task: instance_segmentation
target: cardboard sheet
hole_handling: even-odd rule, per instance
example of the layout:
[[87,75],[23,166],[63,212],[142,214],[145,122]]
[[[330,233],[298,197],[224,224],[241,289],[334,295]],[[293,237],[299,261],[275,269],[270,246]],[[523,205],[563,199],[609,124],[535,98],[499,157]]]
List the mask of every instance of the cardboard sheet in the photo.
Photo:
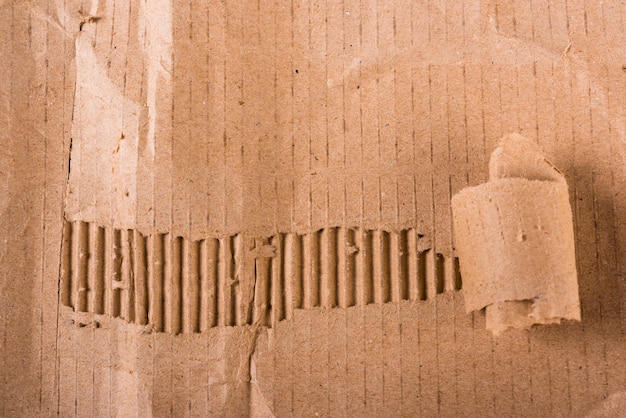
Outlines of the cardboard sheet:
[[[330,1],[45,0],[0,2],[0,384],[0,415],[7,416],[421,416],[578,416],[609,409],[626,389],[624,253],[625,249],[626,61],[625,6],[619,1],[545,0],[519,1]],[[501,137],[514,131],[538,143],[568,182],[582,321],[507,332],[495,339],[485,328],[485,314],[467,314],[452,233],[451,197],[463,188],[487,182],[489,154]]]

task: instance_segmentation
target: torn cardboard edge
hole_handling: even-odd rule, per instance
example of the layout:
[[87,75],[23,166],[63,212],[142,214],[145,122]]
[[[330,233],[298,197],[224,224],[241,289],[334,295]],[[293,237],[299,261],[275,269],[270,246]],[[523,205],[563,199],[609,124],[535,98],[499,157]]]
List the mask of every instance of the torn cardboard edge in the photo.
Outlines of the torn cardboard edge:
[[497,334],[509,328],[525,329],[535,324],[559,323],[563,320],[580,320],[580,313],[572,216],[567,185],[563,176],[545,157],[537,144],[517,134],[504,136],[490,157],[490,181],[481,185],[464,189],[452,198],[452,205],[455,240],[463,279],[463,291],[467,312],[486,308],[486,328]]

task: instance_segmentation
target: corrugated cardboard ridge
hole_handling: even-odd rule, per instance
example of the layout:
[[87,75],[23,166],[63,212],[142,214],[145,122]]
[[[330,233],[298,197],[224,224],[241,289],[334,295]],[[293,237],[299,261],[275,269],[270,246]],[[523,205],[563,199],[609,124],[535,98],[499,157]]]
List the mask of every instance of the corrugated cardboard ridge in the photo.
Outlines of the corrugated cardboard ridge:
[[193,241],[167,234],[143,235],[135,231],[104,228],[93,223],[67,222],[64,235],[61,293],[62,303],[77,311],[118,317],[140,325],[149,325],[153,330],[177,334],[201,332],[213,327],[258,324],[270,326],[278,321],[291,318],[295,309],[347,307],[410,300],[423,300],[448,290],[458,290],[461,284],[457,259],[418,248],[419,234],[412,229],[393,232],[336,227],[305,234],[285,233],[263,238],[250,237],[243,234]]

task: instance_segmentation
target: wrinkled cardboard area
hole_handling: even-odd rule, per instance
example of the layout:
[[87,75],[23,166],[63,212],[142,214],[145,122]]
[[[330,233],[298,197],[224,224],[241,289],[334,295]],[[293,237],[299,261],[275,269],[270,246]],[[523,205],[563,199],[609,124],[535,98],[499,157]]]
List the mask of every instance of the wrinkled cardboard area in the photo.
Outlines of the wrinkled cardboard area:
[[[216,411],[234,415],[250,409],[265,411],[269,402],[277,415],[300,415],[306,411],[332,414],[352,408],[380,416],[399,407],[406,415],[463,412],[469,415],[512,415],[583,414],[626,385],[623,351],[624,291],[622,262],[625,242],[623,212],[625,104],[623,5],[616,2],[591,3],[577,2],[482,2],[465,2],[462,7],[445,2],[329,5],[289,4],[251,4],[245,14],[222,2],[208,16],[212,28],[223,28],[226,21],[246,22],[256,45],[248,54],[271,66],[274,60],[264,55],[259,37],[288,32],[272,56],[286,55],[314,70],[300,86],[290,103],[293,117],[307,121],[292,136],[307,139],[301,153],[310,155],[308,136],[336,138],[322,115],[344,115],[346,123],[364,124],[364,143],[395,136],[384,129],[405,132],[414,153],[398,152],[406,161],[389,165],[385,139],[355,160],[355,169],[374,173],[366,187],[348,188],[348,202],[374,209],[353,212],[361,216],[372,213],[371,224],[418,222],[437,249],[451,251],[449,198],[456,190],[485,181],[488,154],[497,139],[513,130],[538,141],[551,161],[564,172],[571,189],[583,323],[514,332],[495,339],[486,333],[481,315],[466,315],[458,293],[448,293],[428,301],[347,309],[304,311],[268,332],[268,346],[257,343],[254,397],[242,382],[216,389]],[[75,46],[81,19],[90,12],[90,3],[58,1],[25,3],[4,2],[0,9],[0,53],[6,65],[0,66],[1,188],[0,255],[1,406],[4,415],[91,415],[96,410],[111,413],[111,397],[131,411],[149,411],[158,416],[205,406],[206,391],[197,391],[211,370],[238,370],[250,347],[226,336],[201,341],[207,347],[231,342],[235,360],[215,360],[203,370],[175,336],[137,338],[138,328],[104,332],[67,324],[58,306],[59,258],[76,85]],[[247,189],[232,180],[231,200],[216,206],[235,210],[233,220],[254,219],[245,227],[262,229],[295,224],[312,229],[316,223],[354,222],[324,198],[324,181],[314,183],[311,172],[318,170],[328,177],[337,174],[311,157],[303,170],[321,197],[310,210],[306,191],[299,197],[256,200],[258,176],[249,177]],[[229,99],[216,92],[213,104],[222,105],[237,139],[229,157],[219,167],[256,167],[261,174],[268,172],[262,160],[242,161],[237,146],[249,140],[233,128],[243,126],[237,87],[242,79],[241,23],[219,42],[218,54],[231,59],[216,68],[216,79],[228,79]],[[381,190],[387,183],[375,177],[390,166],[404,174],[417,170],[423,191],[405,214],[393,199],[381,208]],[[360,56],[375,62],[359,75],[365,94],[343,96],[345,82],[331,83],[330,96],[320,93]],[[87,350],[90,331],[97,340],[116,339],[125,351],[115,368],[105,357],[115,350]],[[178,179],[172,186],[155,189],[164,201],[176,202],[205,194],[189,194],[189,180]],[[183,204],[181,212],[163,210],[164,224],[183,231],[190,219],[206,219],[206,214],[188,215]],[[184,29],[195,15],[186,2],[173,2],[173,27]],[[389,126],[375,121],[397,107],[391,103],[411,103],[411,118],[400,113]],[[263,127],[272,140],[252,141],[263,157],[275,151],[274,127]],[[267,94],[250,91],[253,108],[265,121]],[[289,223],[270,222],[236,213],[238,209],[268,215]],[[165,179],[173,175],[167,163],[158,175],[154,165],[137,166]],[[117,10],[116,27],[125,24],[122,2],[106,2]],[[83,25],[85,34],[110,22],[105,19]],[[184,36],[179,32],[172,38],[180,59]],[[137,362],[135,357],[162,359],[163,365]],[[207,177],[223,185],[226,169]],[[99,403],[89,382],[109,381],[98,389]],[[174,141],[174,152],[198,153]],[[352,40],[359,40],[359,52],[346,52]],[[288,208],[282,201],[292,201],[290,215],[272,215]],[[272,78],[258,90],[275,92]],[[225,128],[207,123],[193,132]],[[329,64],[330,74],[319,73],[318,62]],[[254,132],[255,118],[249,117],[246,133]],[[148,340],[162,345],[161,352],[146,346]],[[149,218],[139,225],[146,229],[156,224]],[[264,407],[248,407],[252,398]],[[360,106],[346,107],[354,99]]]

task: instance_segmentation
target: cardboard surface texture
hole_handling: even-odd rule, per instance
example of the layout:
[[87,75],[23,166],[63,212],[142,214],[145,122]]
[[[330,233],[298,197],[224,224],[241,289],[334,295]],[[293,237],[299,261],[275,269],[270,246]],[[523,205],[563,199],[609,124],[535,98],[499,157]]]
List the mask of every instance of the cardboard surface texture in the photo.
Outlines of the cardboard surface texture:
[[[600,416],[620,410],[626,388],[625,324],[626,174],[626,5],[616,0],[357,1],[44,0],[0,2],[0,416]],[[500,210],[515,201],[515,223],[501,216],[503,237],[487,224],[475,230],[485,236],[466,247],[453,238],[452,195],[469,196],[467,190],[497,197]],[[526,287],[493,287],[507,282],[472,282],[484,272],[477,262],[524,277]],[[526,327],[528,313],[542,326],[491,334],[514,316]],[[496,147],[500,138],[516,132],[536,146],[510,135],[509,150]],[[506,245],[526,245],[522,258],[510,258]],[[473,199],[467,207],[484,205],[485,199]]]
[[490,181],[480,186],[464,189],[452,198],[455,240],[464,280],[463,293],[467,312],[485,308],[487,328],[498,334],[509,327],[526,328],[534,324],[560,323],[561,319],[581,320],[576,269],[574,236],[567,184],[562,174],[547,161],[535,143],[514,133],[503,138],[490,157]]

